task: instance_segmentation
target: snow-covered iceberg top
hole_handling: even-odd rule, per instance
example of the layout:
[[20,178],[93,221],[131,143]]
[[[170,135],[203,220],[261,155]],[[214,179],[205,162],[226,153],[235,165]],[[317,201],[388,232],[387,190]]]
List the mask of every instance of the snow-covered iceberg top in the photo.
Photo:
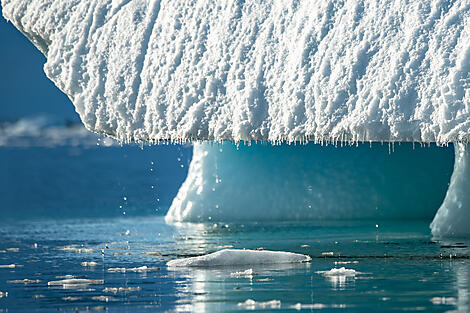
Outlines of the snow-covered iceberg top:
[[1,0],[4,15],[48,57],[44,69],[49,78],[70,97],[87,128],[98,133],[104,133],[124,141],[193,140],[212,140],[359,141],[469,142],[470,136],[470,1],[385,0],[359,1],[240,1],[99,0],[93,1],[67,0]]
[[310,256],[290,252],[259,250],[237,249],[224,249],[219,251],[205,255],[173,260],[167,262],[167,267],[209,267],[232,266],[255,265],[266,265],[292,263],[298,263],[307,262],[311,260]]

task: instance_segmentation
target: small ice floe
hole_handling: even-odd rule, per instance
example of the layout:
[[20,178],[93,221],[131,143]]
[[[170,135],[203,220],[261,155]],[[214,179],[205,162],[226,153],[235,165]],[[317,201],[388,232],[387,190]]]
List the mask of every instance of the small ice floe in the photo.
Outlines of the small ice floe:
[[66,251],[70,251],[78,253],[93,253],[94,251],[94,250],[90,248],[78,247],[75,245],[71,245],[60,248],[59,249],[59,250]]
[[303,244],[299,247],[304,248],[306,248],[311,246],[307,244]]
[[258,302],[252,299],[249,299],[244,302],[238,303],[238,306],[242,307],[248,310],[263,309],[269,308],[270,309],[279,309],[281,306],[281,301],[279,300],[273,300],[262,302]]
[[130,230],[129,229],[127,230],[122,234],[120,235],[125,236],[130,236],[131,234]]
[[457,303],[457,299],[453,297],[434,297],[429,300],[435,305],[456,305]]
[[107,287],[103,289],[103,292],[108,293],[113,293],[115,294],[119,292],[126,293],[136,291],[141,291],[141,287],[123,287],[115,288]]
[[326,277],[339,276],[355,276],[356,274],[360,274],[360,272],[358,272],[353,269],[347,269],[344,267],[340,267],[342,268],[334,268],[330,270],[326,271],[317,271],[316,273],[320,274]]
[[19,248],[7,248],[6,250],[9,252],[19,252]]
[[322,252],[321,255],[324,256],[333,256],[334,254],[334,252]]
[[116,273],[135,272],[145,272],[154,271],[158,271],[161,269],[158,267],[154,267],[140,266],[142,267],[128,268],[108,268],[108,272]]
[[91,261],[89,262],[83,262],[82,261],[81,266],[86,267],[94,267],[99,265],[99,263],[97,262]]
[[159,256],[161,256],[161,253],[159,252],[154,252],[150,251],[148,252],[142,252],[142,255]]
[[347,307],[346,306],[345,304],[336,304],[328,305],[320,303],[306,304],[305,304],[298,303],[289,307],[292,309],[299,310],[318,309],[335,308],[339,308],[343,309]]
[[257,274],[252,270],[254,269],[247,269],[247,270],[239,272],[234,272],[229,275],[232,277],[241,277],[252,278]]
[[34,299],[38,299],[45,298],[45,296],[41,294],[36,294],[31,297]]
[[26,279],[22,279],[24,280],[13,280],[7,281],[7,283],[16,284],[26,284],[35,283],[39,283],[42,281],[38,279],[34,280]]
[[114,301],[118,301],[118,299],[108,296],[95,296],[91,298],[93,299],[92,300],[96,301],[109,302]]
[[11,269],[17,268],[19,267],[23,267],[23,265],[11,264],[7,265],[0,265],[0,268]]
[[61,298],[65,301],[70,301],[74,302],[72,301],[77,301],[81,300],[81,297],[75,297],[69,296],[67,297],[66,297]]
[[360,262],[356,261],[335,261],[334,263],[335,265],[346,264],[357,264]]
[[295,263],[307,262],[311,260],[310,256],[288,252],[277,251],[257,250],[233,249],[226,249],[202,256],[172,260],[167,263],[167,267],[202,267],[225,266],[253,265],[260,264],[272,264]]
[[65,275],[61,276],[57,276],[54,278],[61,279],[72,279],[76,277],[77,276],[71,275]]
[[4,292],[0,291],[0,298],[7,297],[8,297],[8,292]]
[[104,280],[97,280],[85,279],[72,278],[68,279],[65,279],[57,281],[49,281],[48,284],[50,286],[76,286],[91,285],[104,284]]

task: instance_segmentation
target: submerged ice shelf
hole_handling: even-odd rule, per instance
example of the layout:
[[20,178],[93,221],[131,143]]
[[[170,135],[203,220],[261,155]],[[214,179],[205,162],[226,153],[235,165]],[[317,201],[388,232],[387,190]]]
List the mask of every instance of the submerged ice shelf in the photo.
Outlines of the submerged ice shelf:
[[[1,0],[3,14],[48,57],[44,69],[47,75],[72,101],[85,126],[92,131],[109,135],[121,141],[212,141],[325,142],[426,142],[466,144],[470,139],[470,1],[345,1],[230,1],[104,0],[90,1],[68,0]],[[239,176],[252,165],[242,162],[249,152],[233,157],[224,152],[221,158],[232,161],[217,162],[218,150],[205,144],[197,144],[189,175],[168,213],[167,221],[202,220],[233,217],[262,218],[267,217],[245,202],[263,196],[264,204],[276,218],[312,218],[397,217],[397,211],[421,218],[438,207],[443,191],[436,192],[428,183],[433,180],[411,175],[384,188],[380,181],[384,177],[372,154],[356,161],[351,151],[337,163],[331,162],[324,168],[308,162],[314,156],[303,153],[301,147],[292,150],[291,156],[278,152],[282,164],[272,167],[251,168],[256,178],[264,177],[258,185]],[[463,227],[468,207],[464,190],[469,187],[466,167],[467,151],[462,144],[456,151],[456,165],[450,189],[432,225],[433,234],[446,236],[470,235]],[[428,171],[422,169],[438,154],[433,151],[416,159],[402,159],[401,168],[442,175],[443,163],[434,162]],[[232,170],[220,184],[219,171]],[[261,195],[260,185],[269,190],[269,195]],[[411,192],[403,187],[412,182]],[[223,183],[232,180],[230,188]]]

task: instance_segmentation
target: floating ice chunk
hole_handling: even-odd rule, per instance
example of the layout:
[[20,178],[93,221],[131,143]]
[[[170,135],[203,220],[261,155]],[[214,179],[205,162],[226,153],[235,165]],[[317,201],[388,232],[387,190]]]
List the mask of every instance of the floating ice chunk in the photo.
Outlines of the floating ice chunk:
[[62,248],[58,249],[64,251],[71,251],[79,253],[93,253],[94,251],[93,249],[89,248],[78,247],[73,245],[69,245],[71,246],[66,246]]
[[15,284],[19,284],[21,283],[26,284],[35,283],[39,283],[42,281],[38,279],[34,280],[26,279],[22,279],[24,280],[11,280],[6,282],[8,283]]
[[56,278],[61,279],[72,279],[76,277],[73,275],[64,275],[62,276],[56,276]]
[[202,256],[173,260],[169,261],[167,264],[168,267],[201,267],[224,266],[252,265],[259,264],[274,264],[307,262],[311,260],[310,256],[288,252],[277,251],[255,250],[233,249],[226,249]]
[[442,305],[440,304],[449,305],[456,305],[457,303],[457,299],[453,297],[434,297],[429,300],[435,305]]
[[247,270],[239,272],[234,272],[230,274],[230,276],[235,277],[247,277],[252,278],[252,277],[257,274],[252,270],[254,269],[247,269]]
[[75,297],[69,296],[67,297],[66,297],[61,298],[65,301],[78,301],[82,299],[79,297]]
[[48,284],[49,286],[53,286],[82,285],[87,285],[104,284],[104,280],[97,280],[85,279],[69,278],[71,279],[67,279],[56,281],[49,281]]
[[118,299],[112,297],[106,296],[96,296],[92,297],[92,300],[105,302],[118,301]]
[[119,292],[123,292],[126,293],[134,291],[140,291],[141,289],[141,287],[124,287],[114,288],[108,287],[103,289],[103,292],[113,293],[115,294]]
[[126,268],[108,268],[107,272],[118,272],[122,273],[129,272],[145,272],[154,271],[158,271],[161,269],[158,267],[154,267],[140,266],[142,267]]
[[12,269],[18,267],[22,267],[22,265],[12,264],[8,264],[10,265],[0,265],[0,268],[8,268]]
[[6,250],[9,252],[19,252],[19,248],[7,248]]
[[99,265],[100,263],[92,261],[88,262],[83,262],[80,264],[84,267],[94,267]]
[[320,274],[327,277],[330,276],[356,276],[354,275],[361,273],[359,272],[358,272],[353,269],[347,269],[344,267],[340,267],[342,268],[334,268],[330,270],[326,271],[317,271],[316,273]]
[[301,310],[313,309],[317,309],[336,308],[346,308],[346,305],[344,304],[336,304],[328,305],[320,303],[306,304],[304,304],[298,303],[289,307],[292,309]]
[[248,299],[244,302],[238,303],[238,306],[243,307],[248,310],[261,309],[267,308],[274,309],[280,309],[281,305],[281,301],[279,300],[272,300],[264,302],[258,302],[252,299]]

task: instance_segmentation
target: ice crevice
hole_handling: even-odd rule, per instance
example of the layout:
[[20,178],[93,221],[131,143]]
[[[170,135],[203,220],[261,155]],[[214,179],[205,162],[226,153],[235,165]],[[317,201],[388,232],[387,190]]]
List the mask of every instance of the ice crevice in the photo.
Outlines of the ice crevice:
[[[273,143],[319,143],[398,142],[435,143],[439,145],[456,144],[456,166],[448,193],[432,225],[435,235],[462,235],[453,214],[465,217],[466,200],[462,185],[468,186],[465,176],[466,145],[470,139],[470,1],[391,1],[243,1],[97,0],[92,2],[75,0],[1,0],[3,16],[31,40],[46,56],[45,73],[72,101],[85,126],[91,131],[108,135],[124,142],[143,142],[232,141],[236,143],[258,141]],[[169,214],[169,219],[179,220],[196,210],[198,203],[181,197],[184,189],[198,197],[198,189],[185,182]],[[197,144],[194,150],[208,153],[208,159],[217,153]],[[201,179],[190,171],[189,179],[195,184]],[[197,158],[192,165],[193,172],[199,166]],[[184,205],[184,209],[175,209],[178,204]]]

